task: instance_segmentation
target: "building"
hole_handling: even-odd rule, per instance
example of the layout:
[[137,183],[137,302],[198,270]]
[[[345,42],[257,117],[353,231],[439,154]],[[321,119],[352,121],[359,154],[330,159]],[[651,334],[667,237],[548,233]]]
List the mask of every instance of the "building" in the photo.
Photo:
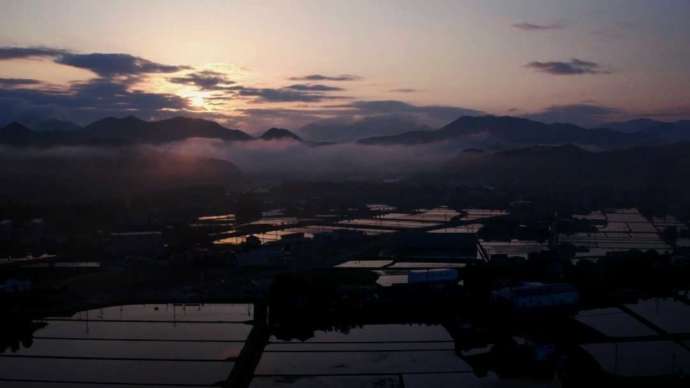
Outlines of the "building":
[[507,307],[510,312],[515,313],[544,313],[553,312],[576,311],[579,300],[579,293],[572,285],[561,283],[546,284],[542,283],[524,283],[514,287],[506,287],[492,291],[491,300],[494,305],[500,307]]
[[426,270],[413,270],[408,272],[407,279],[409,284],[434,284],[453,283],[457,283],[458,279],[458,271],[455,269],[428,269]]
[[8,279],[1,283],[0,284],[0,294],[17,294],[26,292],[31,291],[33,285],[31,281],[25,280],[12,279]]

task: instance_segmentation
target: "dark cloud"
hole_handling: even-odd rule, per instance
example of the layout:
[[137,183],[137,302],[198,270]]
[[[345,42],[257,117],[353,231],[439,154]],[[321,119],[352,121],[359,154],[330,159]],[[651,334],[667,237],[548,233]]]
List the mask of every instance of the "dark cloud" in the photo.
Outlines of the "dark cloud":
[[135,76],[148,73],[170,73],[188,69],[189,67],[162,64],[128,54],[118,53],[90,53],[84,54],[71,52],[67,50],[44,47],[0,47],[0,60],[5,60],[29,58],[51,58],[56,63],[78,68],[89,70],[102,77],[127,76]]
[[414,93],[419,91],[419,90],[411,88],[399,88],[395,89],[390,89],[389,92],[398,93]]
[[89,70],[100,76],[105,77],[139,75],[149,73],[170,73],[184,70],[189,68],[185,66],[181,66],[165,65],[127,54],[116,54],[102,53],[80,54],[69,53],[60,55],[54,62],[70,66]]
[[319,92],[338,91],[343,91],[343,88],[326,85],[320,84],[292,84],[294,85],[287,86],[286,89],[289,89],[303,91],[315,91]]
[[256,97],[255,102],[319,102],[328,100],[341,99],[345,97],[327,95],[321,92],[297,90],[288,88],[255,88],[243,87],[237,90],[240,96],[251,97]]
[[[161,93],[153,93],[129,90],[127,86],[119,83],[111,82],[109,80],[98,79],[74,84],[73,83],[72,90],[77,103],[82,106],[102,110],[110,108],[116,111],[130,111],[155,112],[167,109],[182,109],[188,106],[187,100],[176,95]],[[146,114],[148,117],[152,114]]]
[[38,85],[42,82],[37,80],[32,79],[18,78],[0,78],[0,87],[6,88],[23,87],[33,85]]
[[289,80],[298,81],[352,81],[361,80],[362,77],[355,75],[349,74],[345,74],[334,76],[330,76],[319,74],[311,74],[306,76],[294,77],[290,77]]
[[136,115],[145,118],[156,118],[174,111],[188,109],[188,100],[175,95],[130,90],[126,84],[116,82],[106,79],[99,78],[94,80],[72,83],[66,90],[34,89],[21,88],[9,89],[0,89],[0,117],[8,121],[44,118],[58,118],[83,123],[107,116]]
[[[66,87],[56,87],[25,79],[0,79],[0,111],[6,117],[20,117],[33,114],[82,122],[107,115],[134,114],[144,117],[153,117],[190,109],[188,101],[184,98],[171,94],[146,92],[135,89],[137,83],[147,75],[158,73],[173,73],[190,69],[189,67],[163,64],[129,54],[87,53],[83,54],[59,49],[40,47],[0,47],[0,59],[37,58],[48,58],[56,63],[91,71],[99,77],[82,83],[75,82]],[[242,98],[254,103],[291,102],[312,103],[347,98],[342,96],[334,96],[329,93],[344,90],[343,88],[308,82],[295,84],[280,88],[258,88],[239,85],[220,72],[204,70],[200,71],[188,71],[184,74],[172,76],[170,82],[195,86],[201,89],[213,91],[213,95],[206,97],[208,104],[224,104],[228,99]],[[351,75],[334,76],[311,75],[302,78],[312,80],[353,80],[359,78]]]
[[[372,101],[355,101],[339,105],[306,107],[307,103],[346,100],[351,97],[335,94],[346,89],[325,84],[329,81],[355,81],[362,77],[346,74],[333,76],[312,74],[291,79],[304,81],[277,88],[263,88],[237,84],[224,73],[206,70],[192,71],[189,67],[162,64],[128,54],[76,53],[59,49],[39,47],[0,47],[0,59],[33,58],[48,58],[57,63],[92,71],[99,77],[90,80],[70,83],[66,87],[46,84],[35,80],[16,78],[0,79],[0,116],[5,120],[20,120],[26,117],[46,119],[54,118],[82,123],[107,116],[135,115],[146,119],[167,117],[179,114],[202,114],[193,110],[187,99],[173,94],[148,92],[137,89],[137,83],[150,74],[184,72],[170,75],[168,80],[173,83],[191,85],[214,93],[205,97],[205,103],[223,106],[230,99],[242,99],[250,103],[304,103],[302,107],[271,109],[260,109],[255,105],[249,109],[236,110],[233,116],[220,112],[204,112],[203,114],[221,121],[242,124],[243,128],[263,129],[269,126],[296,127],[324,119],[334,119],[346,122],[368,118],[376,118],[390,126],[399,123],[418,122],[422,125],[442,125],[460,116],[482,113],[474,110],[442,105],[419,106],[396,100]],[[398,89],[398,92],[412,92],[412,89]]]
[[573,75],[596,74],[607,74],[611,72],[605,69],[600,65],[594,62],[586,61],[575,58],[567,62],[556,61],[546,62],[535,61],[528,64],[526,66],[540,72],[556,75]]
[[168,80],[174,83],[192,85],[204,90],[227,90],[232,85],[236,83],[228,78],[226,74],[209,70],[205,70],[184,75],[184,76],[169,78]]
[[602,123],[612,121],[624,113],[619,109],[591,103],[583,103],[579,104],[557,105],[549,107],[540,112],[527,115],[524,117],[548,123],[571,123],[584,126],[595,126]]
[[170,73],[188,69],[189,67],[160,64],[146,59],[127,54],[88,53],[82,54],[60,49],[41,47],[0,47],[0,60],[6,60],[28,58],[49,58],[56,63],[91,71],[99,77],[87,81],[73,82],[66,87],[45,84],[36,80],[16,78],[0,78],[0,115],[3,119],[23,120],[28,117],[34,119],[44,119],[55,118],[83,122],[111,115],[136,115],[146,118],[154,118],[189,108],[188,100],[176,95],[161,93],[152,93],[133,89],[132,86],[145,75],[156,73]]
[[29,58],[50,57],[55,57],[59,55],[67,53],[67,51],[59,49],[43,47],[0,47],[0,60],[23,59]]
[[513,24],[513,27],[524,31],[534,31],[557,30],[565,28],[561,23],[548,24],[544,24],[546,25],[524,22],[520,22],[522,23],[517,23]]

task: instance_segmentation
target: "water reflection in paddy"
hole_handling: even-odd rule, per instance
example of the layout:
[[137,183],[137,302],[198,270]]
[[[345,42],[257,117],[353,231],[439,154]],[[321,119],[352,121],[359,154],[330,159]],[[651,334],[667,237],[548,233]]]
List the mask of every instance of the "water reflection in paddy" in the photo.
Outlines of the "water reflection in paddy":
[[267,232],[227,237],[214,241],[214,244],[221,245],[240,245],[246,242],[248,237],[253,236],[259,239],[262,244],[278,241],[284,236],[299,233],[303,234],[305,238],[313,238],[315,234],[332,232],[339,230],[347,230],[358,231],[368,235],[376,235],[395,232],[393,230],[364,228],[323,225],[310,225],[303,227],[297,227],[267,231]]
[[[351,329],[346,333],[317,331],[313,338],[306,341],[272,342],[267,348],[257,368],[257,374],[251,384],[252,388],[275,387],[423,387],[458,387],[462,386],[483,387],[547,387],[556,386],[549,382],[520,381],[500,379],[491,373],[486,377],[477,377],[473,372],[472,367],[456,355],[453,340],[441,325],[413,325],[391,324],[387,325],[369,325]],[[270,341],[279,341],[274,337]]]
[[[426,370],[445,371],[471,371],[470,367],[455,355],[452,339],[441,325],[369,325],[351,329],[348,333],[336,332],[316,332],[314,336],[305,342],[294,342],[269,345],[257,369],[257,374],[304,374],[327,373],[385,373],[399,371],[413,372]],[[431,344],[420,344],[413,341],[439,341]],[[296,353],[272,352],[292,350]],[[395,341],[404,341],[407,343],[395,343]],[[357,350],[350,353],[346,350]],[[336,350],[344,352],[329,352]]]
[[[84,387],[102,387],[104,383],[116,383],[130,387],[171,385],[208,386],[225,380],[234,366],[251,328],[245,321],[253,318],[252,308],[246,304],[160,305],[121,306],[85,311],[66,317],[50,317],[45,319],[47,326],[37,331],[33,345],[16,353],[6,352],[0,359],[0,387],[71,387],[78,383]],[[251,387],[341,387],[358,386],[362,387],[459,386],[469,385],[519,387],[525,383],[500,380],[493,376],[482,378],[474,376],[471,366],[457,356],[452,338],[442,325],[379,324],[357,327],[342,331],[316,331],[308,341],[284,341],[272,336],[258,366]]]
[[[80,312],[69,317],[50,317],[45,319],[47,325],[34,333],[33,345],[13,353],[7,350],[0,359],[0,378],[25,381],[0,382],[0,386],[39,387],[73,386],[78,382],[101,382],[120,383],[135,387],[139,384],[212,384],[226,379],[252,327],[244,322],[253,318],[252,306],[243,304],[180,305],[162,304],[119,306]],[[102,387],[102,384],[80,384],[80,387]],[[45,381],[28,383],[27,379]],[[55,384],[56,381],[69,381],[64,384]]]

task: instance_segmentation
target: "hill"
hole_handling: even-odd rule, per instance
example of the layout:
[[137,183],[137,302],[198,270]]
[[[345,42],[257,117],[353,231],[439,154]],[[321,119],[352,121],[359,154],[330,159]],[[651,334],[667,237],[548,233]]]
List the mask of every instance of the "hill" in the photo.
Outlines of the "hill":
[[673,199],[690,202],[686,194],[690,188],[690,182],[686,179],[690,174],[690,143],[676,143],[663,145],[637,147],[601,152],[592,152],[572,145],[554,146],[536,146],[497,152],[463,153],[446,164],[442,170],[445,176],[464,183],[508,187],[553,199],[558,197],[554,192],[566,192],[580,199],[607,192],[618,200],[625,201],[633,197],[650,196],[662,207]]
[[92,123],[83,128],[73,128],[69,130],[57,130],[33,131],[23,125],[21,130],[16,126],[21,124],[13,123],[0,130],[0,144],[44,147],[58,145],[116,145],[139,144],[158,144],[182,140],[190,138],[215,138],[227,141],[242,141],[253,140],[251,136],[239,130],[226,128],[213,121],[180,117],[157,121],[146,121],[131,116],[123,118],[105,118]]
[[464,116],[435,131],[413,131],[394,136],[374,137],[362,139],[358,143],[374,145],[412,145],[439,142],[457,142],[469,147],[490,148],[501,148],[534,145],[544,145],[577,144],[605,148],[628,146],[656,142],[654,136],[650,134],[628,134],[608,129],[586,129],[572,124],[547,124],[527,119],[507,116]]
[[268,130],[259,137],[262,140],[289,140],[301,142],[302,140],[300,137],[289,130],[280,128],[271,128]]
[[133,198],[144,194],[172,189],[205,185],[223,186],[227,189],[232,189],[240,186],[244,180],[243,175],[231,162],[207,158],[192,157],[131,147],[118,149],[102,150],[98,152],[11,152],[3,152],[0,156],[0,186],[4,188],[0,194],[0,200],[38,201],[42,203],[106,199],[115,198]]

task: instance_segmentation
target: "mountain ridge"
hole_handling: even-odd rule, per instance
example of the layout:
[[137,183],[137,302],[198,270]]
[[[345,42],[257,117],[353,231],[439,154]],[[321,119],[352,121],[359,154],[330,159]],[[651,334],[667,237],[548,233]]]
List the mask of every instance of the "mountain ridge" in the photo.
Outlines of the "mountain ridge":
[[439,129],[431,131],[414,131],[392,136],[371,137],[358,140],[358,144],[375,145],[416,145],[451,141],[465,143],[469,146],[483,148],[495,148],[545,144],[545,145],[576,144],[606,148],[614,148],[648,144],[656,144],[672,141],[690,140],[690,130],[683,133],[678,133],[672,138],[661,133],[645,131],[638,133],[627,133],[605,128],[589,129],[572,124],[562,123],[549,124],[524,118],[508,116],[463,116],[444,126]]
[[[37,131],[19,123],[11,123],[0,129],[0,144],[4,144],[20,146],[37,146],[42,147],[64,145],[117,145],[140,144],[158,144],[198,137],[203,138],[217,138],[227,141],[241,141],[254,140],[252,136],[240,130],[227,128],[213,121],[201,119],[182,117],[177,117],[155,121],[146,121],[133,116],[121,117],[106,117],[95,121],[82,128],[66,131]],[[17,125],[25,129],[20,140]]]
[[259,136],[259,139],[264,140],[290,140],[300,142],[302,142],[302,138],[291,131],[287,129],[281,128],[274,128],[269,129]]

